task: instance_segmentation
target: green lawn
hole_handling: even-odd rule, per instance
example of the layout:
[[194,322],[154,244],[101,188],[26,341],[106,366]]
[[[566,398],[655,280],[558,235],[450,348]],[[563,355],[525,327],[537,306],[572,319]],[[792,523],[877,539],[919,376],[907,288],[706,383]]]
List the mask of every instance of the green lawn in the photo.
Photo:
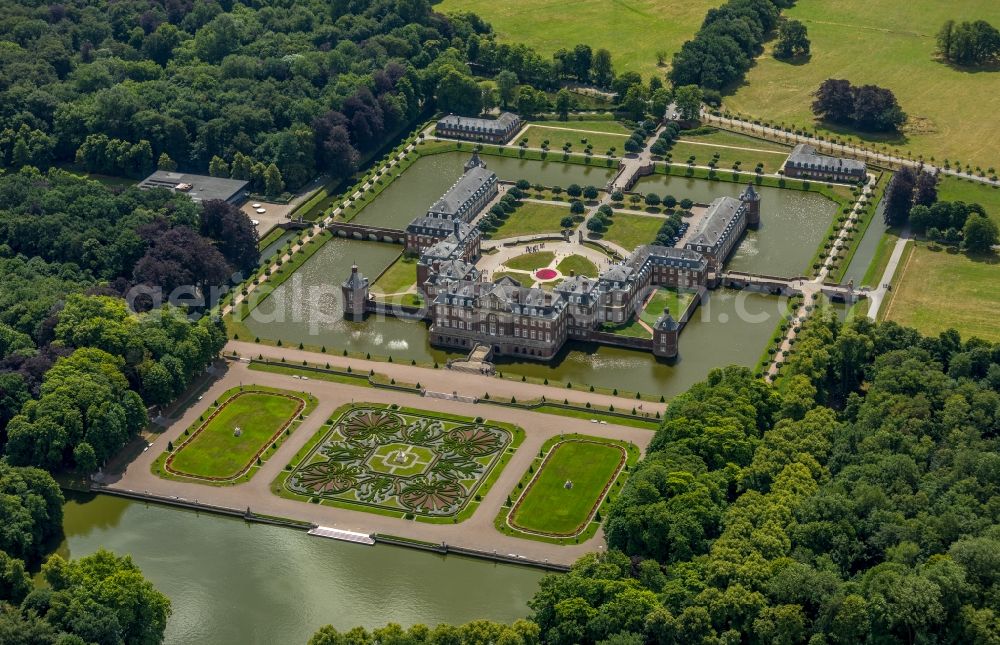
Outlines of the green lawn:
[[727,110],[800,127],[813,125],[810,94],[827,78],[845,78],[857,85],[872,83],[891,89],[910,118],[902,137],[868,136],[869,141],[883,141],[893,149],[942,160],[946,158],[983,166],[1000,166],[1000,155],[995,144],[1000,138],[1000,121],[995,117],[997,73],[956,69],[935,60],[935,35],[945,21],[985,20],[995,25],[1000,24],[1000,4],[993,0],[964,0],[960,2],[939,2],[932,0],[837,0],[800,0],[791,8],[783,11],[783,16],[805,22],[811,42],[811,58],[803,64],[791,64],[774,59],[769,45],[736,93],[723,101]]
[[404,292],[416,284],[417,276],[416,271],[417,259],[401,255],[393,264],[389,266],[375,282],[373,286],[373,291],[378,294],[394,294]]
[[[674,163],[688,163],[690,158],[694,156],[694,165],[707,166],[714,160],[716,168],[723,169],[732,169],[736,161],[741,162],[740,169],[749,172],[754,172],[758,163],[763,164],[764,173],[776,173],[786,159],[789,150],[777,151],[736,149],[732,147],[725,147],[714,145],[702,145],[698,139],[692,139],[691,142],[677,141],[670,150],[670,160]],[[713,159],[715,154],[719,155],[718,160]]]
[[940,201],[962,201],[968,203],[977,203],[983,206],[991,218],[1000,226],[1000,187],[985,185],[980,183],[942,175],[938,187],[938,197]]
[[692,141],[720,146],[725,146],[763,150],[788,153],[793,146],[758,138],[737,132],[713,128],[713,132],[702,134],[681,133],[680,141]]
[[721,5],[723,0],[692,0],[688,2],[664,2],[660,0],[619,0],[612,2],[601,0],[579,0],[573,3],[562,0],[512,0],[505,2],[482,0],[445,0],[434,7],[437,12],[474,12],[493,25],[501,42],[526,43],[547,58],[561,47],[570,50],[579,43],[586,43],[595,49],[606,48],[611,52],[616,72],[637,71],[645,77],[665,74],[665,68],[657,67],[657,52],[664,52],[668,64],[673,54],[698,30],[708,9]]
[[[213,418],[191,432],[191,438],[185,443],[178,446],[166,468],[174,474],[217,479],[228,479],[236,477],[253,464],[254,457],[273,440],[285,424],[293,421],[297,412],[305,407],[305,401],[294,394],[263,391],[247,391],[241,394],[237,391],[232,399],[222,399],[222,406]],[[241,430],[240,436],[235,436],[236,427]]]
[[511,272],[500,271],[492,274],[491,279],[494,283],[504,277],[510,277],[525,287],[531,287],[534,283],[534,278],[528,274]]
[[107,175],[89,172],[75,164],[64,164],[59,168],[77,177],[99,182],[105,186],[111,188],[129,188],[137,185],[139,180],[125,177]]
[[[586,526],[607,485],[614,478],[625,455],[622,448],[595,440],[569,440],[556,444],[549,454],[511,516],[511,523],[519,528],[536,532],[560,535],[574,534]],[[569,489],[565,485],[567,481],[573,482]]]
[[541,251],[537,252],[524,254],[513,258],[505,262],[506,267],[510,269],[529,271],[533,271],[540,268],[546,267],[553,262],[555,256],[553,252],[547,251]]
[[640,215],[617,212],[613,216],[611,225],[603,235],[603,239],[616,243],[630,251],[638,246],[652,243],[665,220],[661,217]]
[[557,266],[556,269],[566,276],[573,272],[577,275],[597,278],[598,274],[598,268],[592,261],[585,257],[580,255],[570,255],[561,260]]
[[[608,153],[612,147],[616,148],[615,154],[619,155],[624,152],[624,145],[628,137],[627,134],[610,134],[602,132],[589,131],[585,132],[578,131],[577,126],[574,122],[560,123],[551,126],[532,124],[525,133],[515,144],[527,137],[528,141],[528,147],[541,148],[546,140],[550,150],[561,150],[566,142],[571,144],[570,152],[583,152],[589,143],[592,147],[593,154],[603,155]],[[609,121],[602,123],[615,124]]]
[[549,404],[543,404],[537,407],[531,408],[532,411],[542,413],[588,420],[596,419],[606,421],[607,423],[652,430],[657,430],[661,423],[659,419],[653,418],[652,413],[645,413],[651,416],[621,417],[592,409],[570,409]]
[[694,294],[686,291],[682,292],[676,289],[666,288],[659,288],[641,313],[640,318],[648,324],[652,326],[662,314],[665,308],[669,308],[671,314],[676,320],[693,298]]
[[621,122],[610,119],[587,119],[582,115],[575,118],[571,116],[566,121],[554,120],[532,122],[532,126],[560,128],[570,128],[576,130],[585,130],[590,132],[605,133],[628,137],[632,133],[632,128],[627,127]]
[[562,229],[560,222],[564,217],[571,215],[569,207],[560,205],[545,204],[533,202],[522,202],[513,212],[509,213],[507,218],[496,231],[490,233],[490,239],[507,238],[545,233],[559,233]]
[[652,338],[651,332],[641,325],[637,319],[633,316],[627,322],[618,324],[608,323],[602,323],[600,331],[628,337],[648,339]]
[[291,365],[276,365],[254,361],[248,366],[251,370],[297,376],[304,376],[310,379],[329,381],[357,387],[373,387],[368,379],[367,373],[362,373],[351,375],[329,371],[320,371],[305,369],[301,366]]
[[1000,341],[1000,291],[992,286],[1000,283],[1000,258],[993,256],[970,258],[964,254],[941,250],[933,251],[925,243],[918,243],[902,268],[902,276],[898,281],[891,301],[885,305],[885,318],[918,329],[923,333],[935,335],[949,328],[956,328],[965,339],[974,336],[993,342]]

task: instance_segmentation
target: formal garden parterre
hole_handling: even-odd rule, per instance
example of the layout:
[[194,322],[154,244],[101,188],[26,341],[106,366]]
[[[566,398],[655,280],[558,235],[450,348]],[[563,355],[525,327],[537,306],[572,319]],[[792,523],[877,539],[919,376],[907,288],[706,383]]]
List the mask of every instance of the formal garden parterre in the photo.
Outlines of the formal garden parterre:
[[178,445],[168,442],[167,450],[153,463],[153,473],[168,479],[192,480],[212,484],[232,484],[249,480],[257,467],[265,461],[315,407],[317,401],[311,395],[253,385],[234,388],[221,395],[191,427],[185,430]]
[[359,403],[339,409],[279,477],[273,488],[280,494],[296,499],[428,521],[460,521],[469,517],[525,434],[515,426],[456,416],[375,404]]

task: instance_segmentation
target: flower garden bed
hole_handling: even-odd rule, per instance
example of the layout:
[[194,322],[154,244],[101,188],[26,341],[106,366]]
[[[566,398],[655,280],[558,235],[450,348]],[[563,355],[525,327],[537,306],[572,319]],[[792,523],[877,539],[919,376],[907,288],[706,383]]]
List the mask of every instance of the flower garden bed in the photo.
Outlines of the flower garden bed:
[[296,499],[427,521],[460,521],[470,515],[524,436],[523,431],[514,426],[391,406],[361,403],[339,409],[273,484],[272,490],[279,495]]

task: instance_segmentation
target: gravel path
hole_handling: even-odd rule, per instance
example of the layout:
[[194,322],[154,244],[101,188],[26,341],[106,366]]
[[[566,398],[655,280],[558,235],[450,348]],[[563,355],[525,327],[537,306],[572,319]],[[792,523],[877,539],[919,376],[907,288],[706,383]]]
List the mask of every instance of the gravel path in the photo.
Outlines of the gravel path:
[[[109,475],[105,482],[108,487],[211,504],[241,510],[249,507],[254,513],[278,516],[364,533],[380,532],[428,541],[505,554],[516,554],[534,560],[570,564],[583,554],[604,545],[603,531],[580,545],[560,546],[502,535],[494,529],[493,521],[509,494],[547,439],[563,433],[578,433],[630,441],[644,452],[653,435],[652,431],[622,426],[593,424],[589,421],[496,406],[421,397],[417,395],[315,380],[303,381],[286,375],[250,370],[245,362],[233,362],[228,365],[199,401],[174,422],[119,475]],[[431,524],[283,499],[271,493],[269,485],[336,408],[350,402],[395,403],[416,408],[507,422],[523,427],[527,435],[471,519],[458,524]],[[177,444],[179,436],[214,400],[231,387],[250,383],[314,394],[319,400],[319,406],[248,482],[236,486],[218,487],[160,479],[151,472],[151,464],[170,440]],[[469,381],[474,375],[451,373],[459,380]],[[380,368],[401,366],[379,364]],[[514,382],[511,386],[528,385]]]

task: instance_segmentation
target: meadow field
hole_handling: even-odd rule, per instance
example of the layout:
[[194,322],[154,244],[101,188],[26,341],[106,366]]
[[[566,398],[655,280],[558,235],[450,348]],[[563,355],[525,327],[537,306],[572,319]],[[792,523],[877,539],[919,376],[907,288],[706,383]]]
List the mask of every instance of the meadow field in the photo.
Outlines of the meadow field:
[[544,56],[549,56],[560,48],[572,49],[577,44],[585,43],[595,49],[606,48],[611,52],[616,72],[637,71],[646,77],[665,74],[666,68],[657,66],[657,52],[665,52],[667,64],[685,41],[691,38],[700,26],[708,10],[722,4],[724,0],[690,0],[686,2],[664,2],[660,0],[510,0],[506,2],[483,0],[445,0],[434,6],[435,10],[442,13],[472,11],[490,23],[502,42],[527,44]]
[[977,203],[984,207],[987,213],[993,221],[1000,225],[1000,187],[993,186],[949,176],[941,176],[938,186],[938,200],[943,201],[961,201],[967,203]]
[[996,322],[1000,317],[1000,290],[990,287],[1000,281],[1000,260],[994,255],[970,258],[964,254],[941,249],[933,250],[925,243],[919,241],[902,267],[902,277],[898,279],[894,294],[885,312],[885,318],[917,329],[925,334],[935,335],[949,328],[956,328],[965,339],[974,336],[993,342],[1000,341],[1000,327]]
[[724,99],[727,110],[796,126],[812,125],[811,94],[826,78],[845,78],[856,84],[872,83],[892,89],[910,118],[903,135],[884,142],[892,148],[941,161],[946,158],[984,167],[1000,166],[1000,153],[995,145],[1000,138],[1000,121],[996,117],[996,91],[1000,84],[1000,71],[960,70],[935,60],[935,35],[946,20],[963,21],[981,19],[1000,26],[1000,3],[995,0],[962,0],[958,2],[935,2],[931,0],[836,0],[799,0],[793,8],[783,11],[784,16],[804,22],[813,46],[810,60],[793,64],[774,60],[769,46],[735,94]]

